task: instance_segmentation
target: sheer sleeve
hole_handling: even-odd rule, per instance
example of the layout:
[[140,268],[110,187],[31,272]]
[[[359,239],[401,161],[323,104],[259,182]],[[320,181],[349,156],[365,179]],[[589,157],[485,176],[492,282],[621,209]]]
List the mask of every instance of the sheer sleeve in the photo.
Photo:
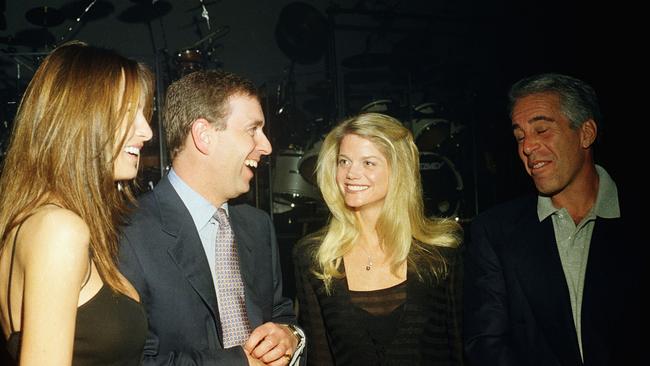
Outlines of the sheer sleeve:
[[307,365],[334,365],[330,351],[324,323],[321,310],[315,290],[314,285],[320,287],[321,282],[311,273],[312,263],[309,251],[303,246],[298,245],[293,252],[296,283],[296,287],[298,307],[298,322],[305,332],[307,339]]

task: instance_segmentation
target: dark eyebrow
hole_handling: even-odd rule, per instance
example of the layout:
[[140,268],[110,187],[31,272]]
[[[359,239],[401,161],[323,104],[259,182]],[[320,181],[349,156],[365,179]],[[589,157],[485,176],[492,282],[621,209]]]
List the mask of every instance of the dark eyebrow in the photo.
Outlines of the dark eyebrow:
[[[555,119],[546,116],[540,115],[532,118],[527,121],[528,124],[533,124],[540,121],[551,122],[556,122]],[[513,122],[512,125],[512,129],[514,130],[519,129],[519,125]]]

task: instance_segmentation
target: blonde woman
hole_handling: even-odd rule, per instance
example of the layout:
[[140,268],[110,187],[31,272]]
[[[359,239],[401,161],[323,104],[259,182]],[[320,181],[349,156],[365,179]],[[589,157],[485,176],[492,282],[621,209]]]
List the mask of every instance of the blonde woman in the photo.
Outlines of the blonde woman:
[[145,67],[110,51],[72,42],[60,46],[44,59],[30,83],[20,104],[13,128],[11,141],[0,179],[0,318],[10,355],[22,365],[140,365],[148,323],[137,292],[116,268],[118,235],[117,228],[126,210],[125,197],[133,199],[128,183],[137,175],[140,149],[153,135],[147,121],[151,114],[152,77]]
[[294,250],[299,308],[299,323],[306,331],[308,342],[308,363],[312,365],[373,365],[388,364],[411,365],[462,365],[460,326],[460,273],[457,249],[461,239],[460,227],[454,220],[430,219],[424,216],[419,170],[419,155],[409,130],[392,117],[376,113],[366,113],[345,120],[332,130],[324,140],[317,163],[317,181],[331,213],[328,225],[319,232],[303,240]]

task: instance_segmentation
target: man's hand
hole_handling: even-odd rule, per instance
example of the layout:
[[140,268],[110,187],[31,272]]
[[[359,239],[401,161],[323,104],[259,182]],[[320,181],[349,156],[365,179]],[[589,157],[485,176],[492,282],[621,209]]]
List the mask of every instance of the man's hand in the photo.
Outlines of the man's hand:
[[268,322],[254,329],[244,346],[244,349],[247,354],[264,362],[265,364],[273,366],[281,366],[288,365],[298,345],[298,340],[287,326],[270,322]]
[[244,352],[246,355],[248,363],[249,366],[265,366],[266,364],[260,360],[254,357],[249,353],[245,350],[244,351]]

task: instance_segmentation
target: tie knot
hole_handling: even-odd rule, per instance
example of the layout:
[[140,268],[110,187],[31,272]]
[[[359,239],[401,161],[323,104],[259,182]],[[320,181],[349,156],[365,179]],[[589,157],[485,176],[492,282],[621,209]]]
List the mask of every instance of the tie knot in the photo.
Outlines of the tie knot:
[[219,223],[221,225],[225,226],[229,226],[229,223],[227,215],[225,209],[219,207],[213,216]]

